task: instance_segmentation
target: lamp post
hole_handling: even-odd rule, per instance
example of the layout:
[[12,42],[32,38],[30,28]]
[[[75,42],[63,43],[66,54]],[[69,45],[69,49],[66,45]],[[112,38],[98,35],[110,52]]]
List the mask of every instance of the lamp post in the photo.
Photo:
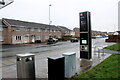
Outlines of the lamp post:
[[52,5],[50,3],[49,8],[49,39],[50,37],[50,26],[51,22],[50,17],[50,8]]

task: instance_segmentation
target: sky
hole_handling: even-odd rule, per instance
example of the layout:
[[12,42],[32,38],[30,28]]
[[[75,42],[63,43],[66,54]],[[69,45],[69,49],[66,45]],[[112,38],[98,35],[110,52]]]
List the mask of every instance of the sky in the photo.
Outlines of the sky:
[[92,30],[103,31],[111,32],[114,31],[118,30],[118,1],[120,0],[13,0],[15,1],[11,4],[1,9],[0,10],[0,18],[5,18],[19,20],[33,22],[41,23],[45,24],[49,24],[49,6],[51,3],[50,12],[50,20],[52,21],[51,25],[55,25],[64,26],[70,29],[72,29],[76,27],[80,28],[79,23],[79,13],[82,12],[87,11],[91,12],[91,22]]

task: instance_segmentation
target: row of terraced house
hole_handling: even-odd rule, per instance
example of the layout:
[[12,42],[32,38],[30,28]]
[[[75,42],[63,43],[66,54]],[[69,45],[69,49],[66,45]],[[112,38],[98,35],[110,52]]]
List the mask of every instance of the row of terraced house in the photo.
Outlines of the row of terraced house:
[[[31,22],[23,21],[11,19],[2,18],[0,22],[1,22],[0,31],[0,44],[14,44],[29,43],[33,43],[37,40],[40,40],[42,42],[46,42],[49,37],[49,36],[61,39],[62,37],[62,36],[66,35],[70,35],[75,36],[76,32],[75,33],[76,29],[75,30],[75,31],[69,29],[65,27],[52,25],[43,24],[39,23]],[[78,35],[79,33],[77,29]]]

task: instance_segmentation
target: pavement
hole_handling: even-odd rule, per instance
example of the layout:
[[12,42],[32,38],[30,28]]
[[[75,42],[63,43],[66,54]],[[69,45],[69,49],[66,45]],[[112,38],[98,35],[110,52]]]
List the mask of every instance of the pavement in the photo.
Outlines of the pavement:
[[[52,49],[52,46],[57,47],[59,48],[55,48],[58,49],[53,51],[52,50],[45,52],[43,50],[42,54],[35,54],[35,66],[36,78],[40,78],[47,79],[48,77],[48,62],[47,58],[53,56],[60,56],[63,54],[61,53],[70,52],[75,52],[76,54],[76,74],[80,74],[82,72],[86,71],[91,68],[102,62],[103,60],[109,57],[112,53],[116,53],[116,51],[112,51],[106,50],[103,51],[103,49],[100,49],[98,53],[98,49],[96,49],[92,48],[92,58],[91,60],[81,59],[80,58],[80,53],[79,48],[77,43],[72,43],[77,47],[73,48],[68,48],[68,47],[64,49],[58,47],[58,46],[55,45],[62,45],[58,43],[59,44],[54,44],[51,46],[49,46],[49,50],[50,49]],[[10,57],[0,58],[2,62],[1,61],[2,65],[0,65],[0,69],[2,72],[2,78],[17,78],[17,74],[16,61],[16,56],[14,56]],[[30,48],[31,48],[30,46],[28,47],[24,45],[23,44],[21,48],[23,49]],[[14,46],[14,47],[3,48],[5,49],[3,50],[9,49],[7,48],[13,49],[17,48],[16,49],[18,48]],[[43,46],[47,46],[49,45],[40,45],[38,46],[39,45],[33,47],[38,47],[38,50],[40,46],[45,47]],[[67,46],[66,44],[65,48]],[[66,43],[61,43],[64,44]]]

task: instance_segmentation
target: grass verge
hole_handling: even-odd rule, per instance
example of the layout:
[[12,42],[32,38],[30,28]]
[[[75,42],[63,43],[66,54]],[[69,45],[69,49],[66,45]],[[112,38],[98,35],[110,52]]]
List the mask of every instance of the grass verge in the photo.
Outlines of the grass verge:
[[113,54],[108,58],[106,59],[102,62],[96,66],[86,72],[84,72],[77,76],[73,79],[70,80],[85,80],[87,78],[88,79],[89,77],[89,80],[93,80],[99,78],[104,78],[115,79],[119,79],[120,77],[120,60],[119,62],[120,58],[120,54]]
[[118,51],[120,51],[120,43],[115,44],[110,46],[108,46],[103,49],[108,49]]

